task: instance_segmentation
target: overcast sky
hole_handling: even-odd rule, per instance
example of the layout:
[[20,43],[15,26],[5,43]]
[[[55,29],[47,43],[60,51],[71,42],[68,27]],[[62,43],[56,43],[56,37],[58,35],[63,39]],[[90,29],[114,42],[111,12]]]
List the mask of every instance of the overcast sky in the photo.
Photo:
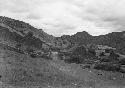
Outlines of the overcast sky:
[[125,31],[125,0],[0,0],[0,14],[1,16],[5,16],[20,20],[22,20],[29,23],[35,27],[43,29],[46,32],[52,35],[56,36],[67,35],[71,35],[77,32],[86,31],[93,35],[97,35],[104,34],[115,31]]

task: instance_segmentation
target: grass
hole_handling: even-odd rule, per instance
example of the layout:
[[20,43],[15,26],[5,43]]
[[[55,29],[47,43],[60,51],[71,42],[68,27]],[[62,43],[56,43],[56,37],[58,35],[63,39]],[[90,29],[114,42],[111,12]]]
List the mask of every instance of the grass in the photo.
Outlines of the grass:
[[[44,58],[32,58],[29,56],[12,51],[8,50],[5,50],[1,49],[0,52],[0,60],[1,58],[0,68],[1,70],[0,75],[2,75],[2,77],[1,81],[4,83],[14,86],[16,88],[49,88],[48,86],[50,86],[50,88],[91,88],[89,87],[100,88],[113,88],[113,86],[117,88],[122,88],[125,84],[125,80],[122,75],[124,75],[125,76],[124,74],[116,73],[111,72],[99,71],[92,69],[87,69],[83,70],[83,69],[78,66],[80,65],[74,64],[69,64],[64,62],[60,60],[56,61],[49,60]],[[117,80],[113,80],[112,78],[116,76]],[[63,70],[59,70],[62,68],[63,68]],[[98,74],[102,74],[103,75],[98,75]],[[104,86],[101,86],[102,85]]]

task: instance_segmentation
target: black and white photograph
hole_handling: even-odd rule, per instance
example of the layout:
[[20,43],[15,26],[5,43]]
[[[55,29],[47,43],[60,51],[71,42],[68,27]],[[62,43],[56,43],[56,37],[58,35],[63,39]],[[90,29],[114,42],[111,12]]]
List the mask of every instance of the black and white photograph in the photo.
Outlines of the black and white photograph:
[[0,88],[125,88],[125,0],[0,0]]

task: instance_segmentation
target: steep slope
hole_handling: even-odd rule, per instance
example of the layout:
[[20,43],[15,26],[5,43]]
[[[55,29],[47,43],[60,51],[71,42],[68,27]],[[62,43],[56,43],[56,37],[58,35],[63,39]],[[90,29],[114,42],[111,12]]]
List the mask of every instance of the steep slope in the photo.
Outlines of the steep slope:
[[32,50],[33,52],[33,50],[37,51],[38,50],[47,51],[51,48],[60,48],[60,45],[58,44],[58,40],[54,37],[50,35],[49,35],[46,33],[41,29],[37,29],[33,27],[27,23],[17,20],[5,17],[0,16],[0,43],[2,44],[6,44],[4,45],[9,46],[20,50],[25,51],[25,53],[30,50],[30,51]]
[[42,29],[38,29],[38,30],[32,26],[27,23],[26,23],[22,21],[17,20],[6,17],[4,17],[0,16],[0,23],[5,25],[13,29],[13,31],[17,32],[23,35],[27,34],[28,32],[32,32],[34,36],[41,39],[42,40],[49,42],[50,42],[55,38],[53,36],[46,34],[48,33],[43,32],[43,30]]
[[[42,29],[39,29],[35,28],[27,23],[26,23],[22,21],[17,20],[6,17],[0,16],[0,20],[1,34],[1,39],[2,41],[4,35],[4,39],[3,41],[5,42],[6,41],[10,41],[9,37],[10,39],[11,37],[13,42],[10,43],[20,43],[24,44],[22,45],[26,44],[26,46],[35,46],[36,49],[36,47],[37,45],[39,50],[42,46],[41,45],[43,44],[43,47],[48,47],[48,46],[50,47],[62,49],[67,48],[70,44],[71,43],[66,40],[60,39],[62,38],[57,38],[44,32]],[[35,44],[38,44],[36,45],[34,45],[34,44],[35,41]],[[6,37],[8,40],[5,39]],[[10,44],[12,45],[14,44]]]

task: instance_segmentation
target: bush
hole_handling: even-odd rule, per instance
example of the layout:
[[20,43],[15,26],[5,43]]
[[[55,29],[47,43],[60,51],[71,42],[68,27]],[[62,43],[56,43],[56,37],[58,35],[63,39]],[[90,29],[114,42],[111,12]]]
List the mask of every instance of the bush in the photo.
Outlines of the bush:
[[26,48],[26,51],[29,52],[34,53],[35,50],[34,50],[30,48]]
[[80,56],[71,56],[70,58],[65,60],[65,62],[70,63],[74,63],[79,64],[83,62],[85,60]]
[[125,59],[123,59],[118,62],[122,65],[125,65]]
[[111,71],[120,72],[121,70],[120,65],[107,64],[101,63],[103,64],[99,64],[95,65],[94,69],[100,70]]

